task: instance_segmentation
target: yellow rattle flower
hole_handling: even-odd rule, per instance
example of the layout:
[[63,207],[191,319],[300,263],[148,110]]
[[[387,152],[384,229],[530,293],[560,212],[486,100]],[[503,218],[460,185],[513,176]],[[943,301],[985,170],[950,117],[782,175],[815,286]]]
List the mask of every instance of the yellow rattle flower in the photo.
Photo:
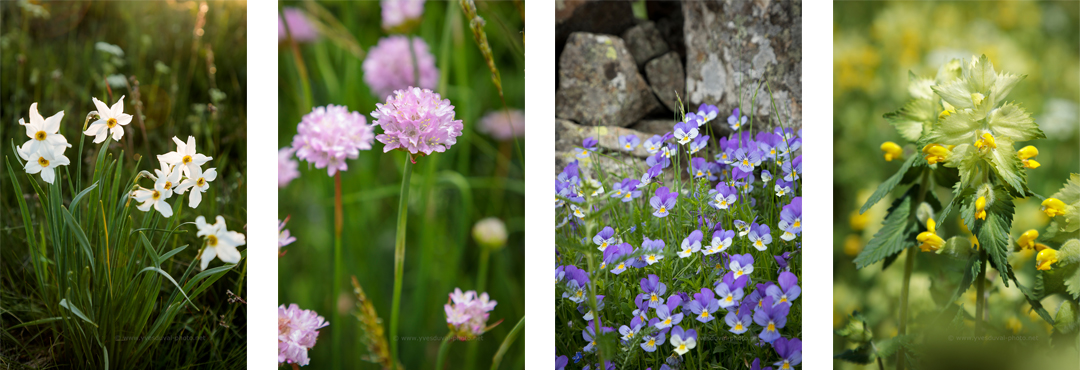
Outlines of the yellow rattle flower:
[[1041,209],[1047,216],[1052,218],[1056,216],[1065,214],[1065,205],[1062,201],[1055,198],[1048,198],[1041,203],[1042,206]]
[[887,141],[881,144],[880,148],[884,153],[884,157],[886,161],[891,161],[894,159],[898,159],[902,158],[903,151],[901,147],[895,143],[890,141]]
[[945,241],[940,237],[936,235],[936,223],[931,217],[927,221],[927,230],[917,235],[917,239],[920,243],[919,248],[924,252],[936,251],[944,245]]

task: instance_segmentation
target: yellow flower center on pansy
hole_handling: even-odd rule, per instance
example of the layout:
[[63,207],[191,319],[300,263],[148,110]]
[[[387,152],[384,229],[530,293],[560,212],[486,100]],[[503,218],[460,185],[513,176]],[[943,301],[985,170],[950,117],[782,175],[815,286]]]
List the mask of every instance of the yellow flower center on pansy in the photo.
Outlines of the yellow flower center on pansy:
[[785,360],[781,368],[781,369],[788,370],[786,369],[791,369],[791,367],[788,361],[786,360]]
[[748,160],[744,159],[742,162],[742,163],[744,166],[748,166],[749,164]]
[[666,213],[666,207],[662,206],[660,209],[660,213]]
[[986,213],[985,209],[986,205],[986,199],[984,196],[980,196],[975,203],[976,211],[975,215],[976,219],[986,220]]
[[604,243],[603,241],[600,247],[602,249],[606,248],[608,245],[609,244],[605,241]]
[[743,274],[744,273],[740,270],[741,271],[736,271],[735,273],[735,277],[737,278],[742,276]]
[[740,323],[742,322],[737,322],[737,323],[734,329],[737,330],[743,330],[744,326]]
[[776,330],[775,325],[773,322],[769,322],[768,327],[767,325],[767,330],[773,332],[777,331]]
[[792,225],[794,227],[801,227],[801,221],[800,219],[796,219]]
[[625,269],[625,265],[624,263],[620,263],[620,265],[616,268],[619,269]]
[[787,295],[783,295],[782,297],[781,295],[781,298],[779,302],[782,303],[787,302],[788,300],[786,296]]
[[578,209],[574,211],[576,216],[579,217],[583,217],[583,215],[580,209]]
[[218,238],[214,235],[212,234],[207,236],[207,241],[208,245],[212,247],[217,245],[218,243]]
[[107,127],[110,128],[114,128],[118,123],[116,119],[114,118],[109,118],[106,122]]
[[629,150],[631,149],[631,145],[630,144],[626,144],[625,147],[628,151]]
[[39,132],[35,133],[34,137],[36,140],[41,141],[45,140],[47,137],[47,133],[44,131],[37,131]]
[[758,240],[754,243],[758,246],[763,246],[763,244],[762,240]]
[[664,321],[665,326],[666,325],[670,325],[672,320],[669,318]]
[[701,314],[701,318],[708,318],[709,316],[709,312],[707,311],[703,311]]
[[37,161],[41,167],[48,167],[50,162],[48,160],[43,157],[39,157],[39,158]]
[[1037,270],[1050,270],[1052,264],[1058,262],[1057,254],[1057,250],[1046,248],[1039,252],[1036,258],[1037,264]]
[[729,295],[725,298],[726,303],[727,302],[732,302],[733,300],[733,296]]
[[699,172],[698,170],[696,176],[700,177],[704,175],[702,171],[699,170]]
[[654,347],[656,343],[656,340],[654,339],[650,339],[647,344],[648,347]]
[[648,258],[650,262],[654,262],[656,261],[656,257],[654,255],[650,255]]
[[182,163],[186,165],[192,162],[192,157],[189,155],[185,155],[182,159]]
[[680,344],[679,346],[679,350],[684,351],[684,352],[687,351],[686,345],[684,344]]
[[586,150],[582,150],[581,154],[583,155],[587,155],[590,153]]
[[881,144],[880,148],[884,153],[884,157],[886,161],[891,161],[895,159],[901,158],[903,151],[901,147],[895,143],[890,141],[887,141]]
[[658,300],[658,298],[656,294],[654,292],[651,296],[650,301],[653,302],[657,302]]
[[579,298],[583,296],[583,291],[578,291],[574,294]]
[[1065,204],[1061,200],[1054,198],[1048,198],[1041,203],[1041,209],[1047,216],[1052,218],[1056,216],[1065,214]]
[[1034,229],[1031,229],[1024,232],[1019,238],[1017,242],[1021,248],[1035,248],[1035,241],[1039,235],[1038,231]]
[[634,333],[632,331],[627,334],[628,339],[629,338],[633,338],[634,337]]

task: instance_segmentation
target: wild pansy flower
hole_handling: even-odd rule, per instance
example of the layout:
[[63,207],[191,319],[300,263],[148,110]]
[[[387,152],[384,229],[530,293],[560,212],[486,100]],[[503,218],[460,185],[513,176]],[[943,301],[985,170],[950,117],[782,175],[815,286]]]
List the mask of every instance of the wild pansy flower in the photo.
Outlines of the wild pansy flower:
[[792,186],[792,182],[785,181],[782,179],[777,179],[774,188],[777,197],[782,197],[793,191]]
[[586,216],[584,212],[581,208],[576,205],[571,205],[571,214],[575,217],[582,219]]
[[245,244],[246,242],[244,234],[234,231],[228,231],[224,218],[220,215],[216,217],[216,223],[212,224],[208,224],[203,216],[197,217],[195,223],[198,231],[196,235],[205,238],[206,246],[200,254],[201,264],[201,269],[205,270],[209,263],[216,257],[226,263],[231,263],[235,264],[239,262],[242,256],[237,247]]
[[656,217],[666,217],[676,204],[678,196],[677,192],[671,192],[666,186],[661,186],[655,191],[655,195],[650,200],[650,204],[654,209],[653,215]]
[[713,201],[709,204],[714,207],[721,210],[725,210],[734,205],[738,198],[737,196],[738,192],[736,189],[723,183],[718,183],[715,188],[715,194],[709,194],[713,196]]
[[670,159],[678,153],[678,146],[674,143],[670,143],[662,147],[659,154],[666,159]]
[[754,188],[753,184],[754,182],[754,171],[744,171],[737,167],[732,169],[732,184],[729,184],[738,188],[742,194],[749,194]]
[[767,292],[769,288],[775,285],[772,281],[767,281],[762,283],[757,284],[754,289],[748,297],[748,299],[752,298],[755,307],[759,308],[764,306],[764,299],[768,297],[768,293]]
[[708,170],[708,161],[704,158],[699,157],[695,157],[691,159],[691,166],[687,168],[688,173],[694,178],[700,178],[705,177]]
[[767,185],[769,181],[773,180],[772,179],[772,175],[770,171],[762,169],[761,174],[761,179],[763,183]]
[[649,168],[643,175],[637,187],[641,188],[651,183],[653,179],[659,176],[662,172],[664,166],[660,165],[654,165]]
[[686,353],[690,350],[696,347],[697,332],[693,329],[684,331],[681,326],[677,326],[672,329],[670,342],[674,348],[674,351],[680,356]]
[[381,0],[381,12],[382,28],[385,30],[390,30],[404,25],[408,23],[418,22],[423,13],[425,0]]
[[652,167],[659,167],[662,169],[667,168],[671,163],[670,157],[666,155],[667,151],[667,147],[665,145],[662,152],[659,152],[646,158],[646,165]]
[[1058,262],[1057,252],[1058,251],[1050,248],[1044,248],[1037,254],[1036,259],[1036,263],[1037,270],[1046,271],[1050,270],[1052,265]]
[[1039,154],[1038,150],[1035,146],[1028,145],[1021,149],[1017,152],[1017,156],[1021,159],[1023,167],[1033,169],[1040,167],[1040,163],[1033,159],[1035,157]]
[[582,143],[583,147],[579,148],[575,148],[576,157],[580,159],[588,159],[592,151],[595,151],[598,143],[598,139],[591,137],[586,137]]
[[759,132],[756,136],[756,146],[759,150],[761,154],[762,160],[767,159],[776,159],[779,154],[778,144],[783,141],[782,137],[776,134],[767,132]]
[[637,198],[641,197],[642,193],[639,189],[640,181],[631,178],[627,178],[622,181],[619,185],[622,190],[622,194],[620,200],[623,202],[629,202]]
[[699,230],[695,230],[682,240],[680,251],[677,253],[680,258],[686,258],[699,251],[701,247],[701,242],[703,238],[703,233]]
[[[427,43],[421,37],[409,37],[401,35],[395,35],[381,38],[376,45],[368,50],[367,55],[362,64],[364,82],[368,85],[377,98],[387,98],[399,90],[412,88],[414,85],[424,89],[434,89],[438,81],[440,72],[436,66],[434,57],[429,50]],[[419,82],[415,81],[414,52],[419,71]]]
[[315,345],[320,329],[326,327],[329,323],[321,316],[311,310],[301,310],[296,304],[292,304],[287,307],[283,305],[278,307],[278,325],[279,329],[278,338],[278,363],[294,364],[300,366],[305,366],[309,364],[308,351]]
[[[43,181],[50,184],[54,183],[55,177],[55,170],[58,166],[71,164],[69,160],[63,153],[66,148],[62,145],[55,146],[43,146],[36,151],[28,153],[24,158],[26,162],[24,166],[25,173],[32,174],[40,173]],[[20,156],[24,153],[19,152]]]
[[762,306],[756,309],[754,315],[754,322],[758,325],[763,327],[763,331],[759,334],[759,338],[767,343],[771,343],[775,340],[780,337],[778,330],[784,327],[786,323],[786,317],[789,311],[790,305],[774,305],[772,297],[766,297],[762,302]]
[[648,316],[648,312],[649,308],[647,299],[640,295],[633,300],[637,308],[632,312],[633,316],[642,320],[643,323],[649,320]]
[[556,357],[555,366],[555,370],[564,370],[568,364],[569,360],[566,356],[558,356]]
[[[579,312],[583,314],[583,319],[587,321],[593,320],[595,316],[594,311],[590,309],[586,302],[579,303],[577,308]],[[604,306],[604,301],[603,303],[604,295],[596,295],[597,303],[597,310],[603,310]],[[586,312],[587,308],[589,310]]]
[[157,156],[158,160],[181,168],[185,177],[192,177],[192,174],[203,164],[212,159],[212,158],[196,152],[196,144],[194,136],[189,136],[186,143],[174,136],[173,140],[177,147],[175,151]]
[[700,135],[692,141],[689,146],[688,150],[691,155],[695,154],[708,145],[709,135]]
[[1041,204],[1041,209],[1048,217],[1052,218],[1056,216],[1063,215],[1065,214],[1065,203],[1057,198],[1046,198]]
[[737,131],[741,125],[745,124],[747,120],[747,117],[743,115],[740,119],[740,112],[739,108],[735,108],[732,114],[727,119],[728,124],[731,129]]
[[[750,232],[750,224],[744,221],[738,219],[733,221],[734,226],[740,237],[745,236]],[[756,222],[756,216],[754,220]]]
[[772,367],[766,367],[762,368],[760,365],[760,358],[754,358],[756,359],[752,362],[751,369],[749,370],[773,370]]
[[666,292],[666,284],[659,282],[659,278],[656,274],[651,274],[647,277],[640,280],[640,286],[644,293],[638,297],[645,297],[648,303],[649,307],[655,309],[663,304],[661,298]]
[[[597,336],[595,329],[595,323],[589,322],[586,327],[582,332],[582,336],[584,340],[589,343],[584,347],[584,352],[594,352],[597,344],[595,340]],[[608,327],[601,327],[601,334],[611,332],[615,330]]]
[[720,282],[715,288],[720,308],[729,309],[732,307],[737,306],[744,296],[743,288],[734,288],[725,282]]
[[644,324],[640,318],[635,317],[631,321],[630,326],[624,325],[620,326],[618,331],[622,336],[622,340],[629,342],[633,340],[638,334],[642,328]]
[[738,278],[742,276],[751,274],[754,270],[753,264],[755,260],[751,254],[747,253],[748,254],[737,254],[731,256],[731,261],[729,264],[729,268],[734,274],[735,278]]
[[[209,187],[208,183],[215,180],[217,176],[216,168],[211,168],[204,172],[199,167],[195,167],[195,171],[190,174],[192,175],[179,183],[175,190],[176,194],[183,194],[186,190],[191,189],[188,203],[190,208],[195,208],[201,203],[202,193],[206,192]],[[179,172],[177,169],[173,171]]]
[[160,176],[156,180],[153,190],[140,187],[133,191],[131,197],[137,202],[142,202],[136,207],[141,211],[145,212],[149,211],[150,207],[154,207],[162,216],[167,218],[174,214],[171,206],[166,200],[173,195],[172,189],[165,186],[169,181],[168,177]]
[[563,294],[563,298],[567,298],[576,303],[582,303],[585,299],[585,290],[590,281],[588,273],[572,265],[564,266],[563,275],[566,281],[565,288],[566,290]]
[[659,262],[664,257],[662,253],[665,247],[665,243],[663,239],[651,240],[647,237],[645,237],[641,247],[648,253],[643,256],[646,263],[649,265]]
[[740,148],[735,150],[734,155],[734,162],[735,167],[745,172],[750,172],[754,170],[755,166],[759,165],[761,161],[760,151],[754,149]]
[[931,252],[939,250],[946,242],[940,237],[936,235],[936,224],[933,218],[927,218],[927,230],[917,235],[917,239],[920,243],[919,248],[924,252]]
[[787,241],[793,240],[797,235],[801,233],[801,197],[794,197],[791,202],[783,207],[780,215],[781,219],[778,225],[784,232],[780,238]]
[[694,118],[694,114],[689,112],[686,116],[688,121],[678,123],[674,126],[673,135],[679,145],[684,145],[690,142],[698,136],[699,134],[696,121],[690,121],[689,120]]
[[801,363],[801,354],[802,344],[799,338],[786,339],[782,337],[776,339],[772,344],[773,348],[781,359],[781,361],[774,363],[778,370],[789,370]]
[[601,269],[605,269],[607,267],[614,266],[611,272],[617,275],[625,271],[627,267],[627,263],[633,261],[627,261],[626,256],[633,253],[633,247],[629,244],[624,243],[610,246],[604,251],[604,261],[602,264]]
[[596,189],[590,195],[590,196],[595,197],[601,195],[605,193],[605,190],[602,184],[597,180],[593,179],[589,179],[589,185],[593,186]]
[[680,323],[683,318],[683,313],[672,313],[668,305],[658,305],[656,311],[659,322],[654,325],[657,329],[663,329],[670,328],[674,325]]
[[462,134],[463,125],[461,120],[454,120],[455,112],[448,99],[442,99],[441,95],[430,90],[413,87],[403,90],[396,90],[393,96],[388,97],[385,104],[376,104],[377,109],[370,114],[375,120],[373,126],[381,126],[384,132],[374,138],[384,144],[384,153],[397,148],[414,155],[421,153],[428,155],[434,152],[443,152],[456,143],[456,138]]
[[[45,118],[40,114],[37,108],[37,102],[31,104],[29,111],[30,122],[25,122],[21,117],[18,122],[25,130],[26,135],[30,139],[16,150],[23,159],[29,161],[29,157],[34,154],[37,154],[36,158],[43,156],[63,155],[64,148],[72,147],[63,135],[59,133],[60,123],[64,115],[64,111],[58,112],[52,116]],[[51,179],[47,182],[52,183]]]
[[448,303],[444,305],[447,322],[451,332],[459,338],[473,338],[482,334],[491,328],[486,325],[490,312],[497,305],[497,301],[491,300],[486,292],[478,294],[474,291],[461,292],[460,288],[455,288],[454,292],[450,293]]
[[[725,251],[732,244],[732,240],[735,234],[734,230],[725,230],[718,227],[714,232],[709,248],[705,248],[702,253],[706,256]],[[718,222],[717,226],[719,226]]]
[[291,181],[299,177],[298,162],[293,159],[293,149],[289,147],[279,149],[278,154],[278,184],[279,188],[285,187]]
[[640,139],[637,135],[633,134],[629,134],[618,137],[619,144],[621,149],[628,152],[634,150],[641,143]]
[[577,351],[573,357],[573,360],[575,364],[581,361],[583,357],[583,356],[582,352],[579,351],[578,353]]
[[766,250],[768,245],[772,242],[771,231],[768,225],[755,223],[751,225],[749,234],[748,235],[749,240],[754,248],[760,251]]
[[783,179],[786,181],[793,182],[799,179],[801,172],[801,167],[802,157],[801,155],[790,161],[785,161],[782,166],[782,169],[784,173]]
[[713,291],[707,288],[702,288],[700,293],[694,293],[694,299],[687,303],[687,309],[695,314],[695,319],[703,323],[708,323],[714,319],[714,313],[720,308],[719,301],[713,297],[715,297]]
[[113,141],[118,141],[123,137],[124,133],[123,126],[128,125],[131,121],[133,117],[129,114],[123,113],[123,100],[125,96],[121,96],[117,102],[110,108],[104,103],[92,96],[92,100],[97,109],[96,114],[100,118],[90,124],[84,134],[95,137],[93,141],[96,144],[104,142],[106,138],[111,134]]
[[647,139],[644,143],[644,147],[647,152],[651,154],[655,154],[659,152],[661,147],[664,145],[664,139],[659,135],[655,135]]
[[792,301],[798,298],[801,292],[801,289],[798,285],[798,279],[793,273],[786,271],[780,273],[778,280],[779,286],[774,285],[767,288],[766,293],[768,297],[772,298],[775,305],[786,304],[790,306]]
[[737,278],[735,272],[730,271],[725,274],[721,280],[714,283],[714,286],[719,286],[720,282],[728,285],[729,289],[733,290],[736,289],[742,289],[746,288],[748,282],[750,277],[747,275],[742,275]]
[[655,352],[658,346],[663,345],[665,341],[665,332],[661,331],[653,334],[649,335],[644,339],[640,345],[643,350],[647,352]]
[[602,230],[595,235],[592,240],[598,246],[598,250],[602,252],[606,250],[608,246],[612,245],[616,243],[618,239],[615,235],[614,229],[609,226],[605,226]]
[[482,117],[477,128],[478,131],[485,133],[498,140],[510,140],[519,137],[523,137],[525,133],[525,119],[523,111],[515,109],[491,111]]
[[741,309],[740,312],[730,311],[725,315],[725,322],[729,327],[729,331],[735,334],[743,334],[749,329],[752,322],[752,317],[749,311],[745,312],[741,312]]
[[699,119],[699,125],[703,125],[711,121],[717,117],[719,113],[719,110],[717,106],[706,104],[702,104],[698,107],[698,111],[696,113]]
[[778,272],[787,269],[788,265],[788,261],[791,257],[791,252],[785,252],[780,255],[775,255],[774,258],[776,260],[778,267]]

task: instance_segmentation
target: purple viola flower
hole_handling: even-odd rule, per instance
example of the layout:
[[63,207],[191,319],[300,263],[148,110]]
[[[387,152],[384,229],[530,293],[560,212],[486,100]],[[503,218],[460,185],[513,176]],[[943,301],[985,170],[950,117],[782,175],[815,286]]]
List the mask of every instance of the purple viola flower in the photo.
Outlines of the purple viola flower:
[[588,273],[572,265],[567,265],[564,269],[564,273],[566,281],[566,290],[563,294],[563,298],[567,298],[576,303],[582,303],[585,299],[585,290],[590,281]]
[[631,322],[630,326],[624,325],[621,326],[618,331],[622,336],[622,340],[629,342],[633,340],[638,334],[643,327],[644,324],[641,319],[635,317]]
[[687,237],[683,239],[680,250],[677,254],[680,258],[686,258],[699,251],[701,247],[701,242],[703,239],[703,233],[699,230],[694,230]]
[[633,253],[633,248],[630,244],[622,243],[623,244],[609,246],[604,254],[604,262],[602,263],[601,270],[611,266],[614,266],[611,272],[617,275],[620,274],[626,270],[628,261],[626,256]]
[[663,150],[646,158],[646,164],[651,167],[659,167],[662,169],[667,168],[671,163],[670,157],[666,155],[667,151],[666,145]]
[[715,188],[716,192],[714,194],[710,192],[713,197],[713,202],[710,202],[710,205],[719,210],[725,210],[734,205],[738,198],[738,190],[724,183],[718,183]]
[[734,153],[737,148],[738,150],[738,142],[727,137],[722,137],[719,141],[719,147],[721,152],[716,155],[716,160],[721,163],[726,164],[732,164],[734,160]]
[[706,104],[701,104],[698,109],[696,114],[699,118],[700,121],[700,125],[704,125],[717,117],[719,113],[719,110],[717,106]]
[[767,185],[772,179],[773,178],[771,172],[763,169],[761,173],[761,179],[763,183]]
[[782,140],[780,136],[769,132],[759,132],[756,137],[757,147],[761,152],[764,159],[776,159],[779,152],[777,148],[778,145]]
[[774,191],[776,192],[777,197],[783,197],[793,191],[792,183],[778,178],[774,187]]
[[729,126],[732,130],[738,130],[741,125],[745,124],[747,120],[747,116],[743,116],[742,115],[740,119],[740,113],[739,108],[734,108],[732,115],[727,118],[727,122]]
[[660,331],[645,337],[640,345],[641,348],[647,352],[655,352],[658,346],[664,344],[665,340],[665,331]]
[[659,305],[656,308],[657,317],[659,318],[659,322],[654,325],[658,329],[664,329],[669,328],[680,323],[683,317],[683,313],[678,313],[672,314],[668,305]]
[[643,175],[638,186],[638,188],[644,187],[652,182],[652,180],[659,176],[662,172],[665,166],[658,164],[650,167]]
[[[558,284],[562,282],[566,275],[565,270],[565,266],[558,266],[555,271],[555,283]],[[558,256],[558,252],[556,252],[557,254]]]
[[740,148],[735,150],[734,155],[734,160],[733,162],[736,167],[746,172],[750,172],[754,170],[755,166],[759,165],[761,160],[760,153],[757,149]]
[[706,171],[708,171],[708,161],[704,158],[699,157],[695,157],[691,159],[690,167],[687,170],[690,175],[694,178],[701,178],[706,176]]
[[728,312],[725,318],[725,322],[729,327],[729,331],[735,334],[743,334],[748,330],[752,321],[752,317],[749,311],[742,311],[740,308],[740,312],[732,311]]
[[790,161],[784,161],[782,168],[784,175],[784,180],[786,181],[793,182],[799,179],[801,174],[801,167],[802,157],[801,155]]
[[568,364],[569,363],[569,359],[565,356],[558,356],[556,357],[555,366],[555,370],[564,370]]
[[729,264],[729,269],[734,273],[734,277],[737,278],[751,274],[754,270],[753,264],[755,260],[751,254],[747,253],[748,254],[734,255],[731,256],[731,261]]
[[707,146],[709,137],[709,135],[699,135],[690,143],[688,151],[690,155],[695,154]]
[[801,293],[801,289],[798,285],[798,279],[792,272],[784,271],[778,276],[778,286],[774,285],[767,288],[766,293],[768,297],[772,298],[775,305],[785,304],[789,306],[792,305],[791,301],[797,299]]
[[762,368],[760,365],[760,359],[758,358],[754,358],[756,359],[752,362],[751,369],[749,370],[773,370],[772,367],[768,367]]
[[714,313],[720,308],[718,300],[713,297],[715,297],[713,291],[707,288],[702,288],[700,293],[694,293],[694,299],[689,302],[687,306],[687,309],[694,313],[697,321],[704,323],[708,323],[714,319]]
[[[697,122],[683,122],[675,125],[673,135],[679,145],[684,145],[690,142],[699,135]],[[692,113],[687,114],[687,118],[691,118],[694,114]]]
[[[597,344],[595,340],[597,336],[595,329],[595,323],[589,322],[586,327],[582,332],[583,339],[588,343],[584,349],[585,352],[591,352],[595,351]],[[615,331],[613,328],[605,327],[601,327],[601,334]]]
[[715,162],[708,162],[706,169],[706,176],[709,181],[714,181],[718,180],[718,176],[722,171],[722,164]]
[[654,309],[664,304],[661,297],[666,293],[666,284],[659,282],[659,277],[654,274],[650,274],[649,276],[640,280],[640,286],[644,293],[638,297],[644,297],[647,301],[649,307]]
[[779,269],[778,271],[787,269],[788,265],[788,261],[791,257],[791,252],[785,252],[780,255],[773,256],[778,265]]
[[732,307],[737,306],[744,296],[743,288],[732,289],[727,283],[722,282],[716,286],[715,290],[720,308],[729,309]]
[[645,252],[644,259],[647,264],[651,265],[656,263],[663,259],[663,250],[665,247],[665,242],[661,239],[651,240],[646,236],[642,244],[642,248]]
[[637,147],[641,143],[640,139],[637,135],[633,134],[627,134],[618,138],[619,144],[621,149],[625,151],[631,151]]
[[760,339],[767,343],[771,343],[775,340],[780,337],[778,330],[784,327],[786,323],[786,317],[789,312],[789,305],[773,305],[773,300],[770,296],[763,299],[762,306],[755,311],[754,318],[754,322],[758,325],[763,327],[762,331],[759,335]]
[[772,282],[768,281],[767,282],[756,284],[754,291],[751,295],[756,297],[754,301],[755,309],[759,308],[763,306],[764,299],[768,297],[767,291],[769,287],[776,285]]
[[745,236],[750,232],[750,225],[756,222],[756,216],[748,223],[741,220],[734,220],[734,225],[740,237]]
[[755,181],[753,172],[745,172],[738,168],[734,168],[732,171],[732,179],[735,180],[735,184],[733,186],[739,189],[742,194],[748,194],[754,190],[753,182]]
[[792,241],[797,235],[801,233],[801,197],[796,197],[788,204],[783,207],[780,215],[781,219],[778,226],[785,232],[780,238],[786,241]]
[[751,225],[748,237],[753,247],[760,251],[766,250],[768,245],[772,242],[771,231],[768,225],[755,223]]
[[[588,306],[585,301],[578,304],[577,310],[583,315],[583,319],[587,321],[592,321],[596,315],[595,315],[593,310],[589,309],[589,304]],[[604,306],[604,301],[603,303],[604,295],[596,295],[597,303],[597,310],[603,310]]]
[[720,283],[724,283],[728,285],[730,289],[742,289],[746,287],[749,279],[749,275],[743,275],[736,278],[734,272],[729,271],[728,273],[724,275],[721,281],[715,284],[717,285]]
[[661,148],[664,144],[664,139],[659,135],[655,135],[647,139],[644,143],[644,147],[647,152],[651,154],[655,154],[659,152]]
[[674,348],[674,351],[680,356],[686,353],[690,350],[696,347],[696,343],[697,335],[696,331],[692,329],[684,331],[681,326],[675,326],[671,331],[671,337],[670,342]]
[[[623,202],[629,202],[637,198],[641,197],[642,193],[639,189],[640,182],[638,180],[630,178],[625,178],[619,185],[622,192],[620,200]],[[617,194],[612,197],[617,197],[621,194]]]
[[717,228],[713,235],[710,245],[703,252],[706,256],[725,251],[732,243],[733,238],[735,234],[733,230],[725,230],[721,228]]
[[648,321],[648,312],[649,308],[647,299],[640,294],[634,301],[637,308],[632,313],[635,318],[639,318],[643,322]]
[[802,344],[799,338],[787,339],[782,337],[776,339],[772,344],[774,349],[782,360],[773,364],[780,370],[789,370],[801,363],[801,354]]
[[602,230],[595,235],[592,240],[598,246],[598,250],[602,252],[606,250],[610,246],[616,243],[618,239],[615,235],[615,232],[613,228],[609,226],[605,226]]
[[662,186],[657,189],[654,196],[650,200],[650,204],[654,209],[653,216],[662,218],[666,217],[676,204],[678,193],[672,192],[666,187]]
[[599,140],[593,137],[587,137],[583,139],[582,144],[583,148],[589,150],[589,151],[593,151],[597,150],[598,141]]
[[682,307],[683,303],[689,301],[689,296],[682,292],[676,292],[668,297],[666,304],[670,312],[674,312],[676,308]]

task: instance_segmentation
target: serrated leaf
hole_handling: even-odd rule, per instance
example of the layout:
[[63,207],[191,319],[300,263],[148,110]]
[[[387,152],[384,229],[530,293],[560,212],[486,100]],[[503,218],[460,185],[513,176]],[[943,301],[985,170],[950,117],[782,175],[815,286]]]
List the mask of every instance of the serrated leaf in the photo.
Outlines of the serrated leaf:
[[[951,297],[948,301],[950,304],[960,299],[961,295],[969,289],[982,267],[979,255],[971,255],[965,263],[964,274],[959,284]],[[946,305],[943,309],[948,308],[950,305]]]
[[964,74],[963,78],[968,82],[975,91],[987,91],[993,86],[996,81],[997,75],[992,64],[986,55],[982,55],[977,59],[972,60],[968,67],[964,69]]
[[901,109],[893,112],[887,113],[883,116],[890,124],[894,126],[900,135],[905,139],[911,142],[918,142],[924,131],[924,126],[935,121],[939,112],[935,112],[937,105],[934,100],[928,99],[916,99],[910,101]]
[[883,227],[879,230],[855,259],[854,263],[860,269],[900,252],[912,244],[914,239],[908,237],[916,228],[910,219],[912,190],[917,189],[917,185],[912,187],[903,196],[892,204],[883,223]]
[[938,84],[932,87],[933,91],[944,100],[950,104],[959,111],[960,110],[975,108],[971,97],[972,93],[977,92],[970,86],[966,80],[961,78]]
[[[1016,84],[1027,77],[1026,75],[1020,75],[1004,72],[1000,72],[997,76],[994,84],[992,88],[997,99],[1005,99]],[[996,104],[996,102],[991,102],[991,104]]]
[[857,364],[865,365],[871,363],[874,359],[870,345],[866,344],[855,349],[849,349],[835,355],[834,359],[841,360]]
[[1052,325],[1054,324],[1054,320],[1042,305],[1041,300],[1044,296],[1037,295],[1033,290],[1028,288],[1016,281],[1016,285],[1024,295],[1032,309],[1038,313],[1040,317]]
[[970,188],[974,187],[974,180],[983,178],[980,173],[978,164],[981,163],[981,158],[974,147],[969,144],[962,144],[954,146],[947,156],[944,166],[954,168],[956,168],[959,179],[959,186],[962,188]]
[[1080,268],[1076,268],[1074,267],[1071,274],[1065,276],[1064,280],[1064,284],[1068,293],[1075,299],[1080,300]]
[[952,81],[961,77],[962,73],[962,67],[960,59],[952,59],[940,67],[935,77],[935,83],[940,84]]
[[922,157],[917,155],[913,155],[907,159],[896,173],[880,185],[861,208],[859,214],[865,213],[865,212],[893,190],[900,182],[904,175],[906,173],[913,168],[919,167],[916,161],[920,161]]
[[1063,201],[1066,205],[1065,214],[1054,218],[1047,229],[1042,239],[1047,240],[1060,242],[1074,238],[1080,238],[1080,175],[1076,174],[1071,174],[1069,178],[1060,190],[1050,197]]
[[[986,207],[986,219],[975,222],[975,227],[971,229],[978,239],[981,245],[990,256],[989,261],[993,267],[1015,282],[1016,278],[1008,261],[1008,250],[1009,232],[1012,222],[1014,211],[1013,201],[1001,187],[994,190],[996,200]],[[1002,279],[1006,286],[1009,286],[1008,279]]]
[[1055,322],[1053,326],[1059,333],[1068,334],[1074,332],[1080,326],[1080,322],[1078,322],[1078,315],[1080,315],[1080,305],[1075,301],[1069,300],[1065,300],[1060,305],[1055,315]]
[[909,88],[908,86],[909,94],[915,99],[925,99],[932,100],[936,99],[931,88],[935,82],[932,78],[919,77],[909,70]]
[[1012,191],[1019,196],[1024,196],[1031,192],[1027,189],[1026,182],[1026,173],[1021,167],[1021,162],[1014,149],[1011,143],[1003,140],[998,143],[998,147],[990,151],[990,162],[996,174],[1009,185]]
[[987,123],[994,135],[998,140],[1007,139],[1013,142],[1019,142],[1032,140],[1046,137],[1031,117],[1029,113],[1019,106],[1011,103],[1006,103],[1000,107],[991,111],[987,117]]
[[953,112],[938,123],[934,127],[926,137],[923,142],[930,143],[936,143],[944,145],[957,145],[974,143],[978,135],[978,131],[983,125],[979,122],[982,117],[978,115],[976,111],[966,109]]
[[877,356],[881,358],[888,358],[895,354],[900,348],[909,346],[911,342],[911,335],[898,335],[898,336],[882,341],[877,344]]

